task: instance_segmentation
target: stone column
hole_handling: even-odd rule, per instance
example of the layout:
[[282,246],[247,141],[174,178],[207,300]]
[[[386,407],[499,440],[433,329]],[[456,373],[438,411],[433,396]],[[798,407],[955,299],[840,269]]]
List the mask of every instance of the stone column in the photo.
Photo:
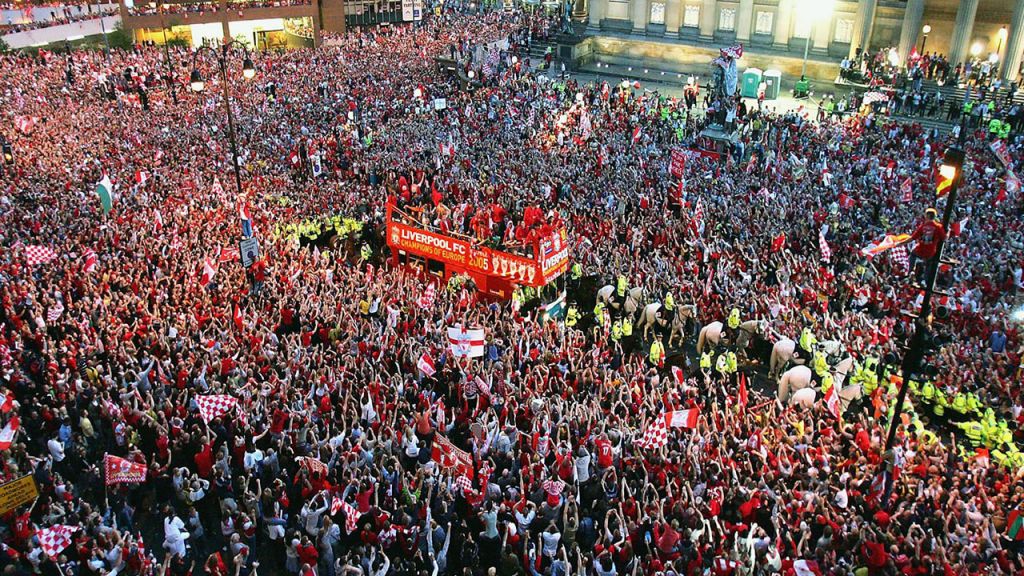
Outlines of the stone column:
[[779,0],[778,9],[775,19],[774,34],[773,43],[775,47],[788,49],[792,30],[792,25],[794,6],[794,0]]
[[575,0],[573,7],[572,15],[573,19],[582,21],[586,21],[588,14],[588,4],[587,0]]
[[590,31],[599,31],[601,27],[601,19],[603,19],[607,9],[607,4],[608,0],[589,0],[588,29]]
[[832,38],[833,30],[834,17],[830,15],[824,19],[813,24],[811,34],[811,50],[821,53],[827,51]]
[[[898,48],[898,52],[901,62],[905,63],[916,43],[921,32],[924,7],[924,0],[908,0],[905,9],[901,30]],[[976,3],[978,0],[972,0]]]
[[684,7],[682,0],[667,0],[665,7],[665,23],[667,35],[676,35],[682,26],[682,22]]
[[873,29],[875,11],[877,6],[877,0],[860,0],[857,4],[857,9],[854,27],[848,57],[852,59],[855,55],[857,49],[867,50],[870,44],[870,40]]
[[632,0],[630,14],[633,25],[633,34],[645,34],[647,24],[649,20],[649,0]]
[[1024,50],[1024,0],[1016,0],[1010,25],[1008,31],[1008,35],[1001,73],[1003,78],[1009,81],[1017,80],[1022,57],[1022,50]]
[[699,24],[699,31],[701,39],[709,40],[713,39],[714,33],[717,27],[718,18],[717,5],[717,0],[703,0],[700,7]]
[[948,59],[950,66],[954,67],[968,57],[968,51],[972,36],[978,4],[978,0],[961,0],[958,9],[953,33],[950,44],[950,50]]
[[739,42],[748,43],[751,35],[753,18],[754,4],[753,0],[740,0],[736,17],[736,38]]

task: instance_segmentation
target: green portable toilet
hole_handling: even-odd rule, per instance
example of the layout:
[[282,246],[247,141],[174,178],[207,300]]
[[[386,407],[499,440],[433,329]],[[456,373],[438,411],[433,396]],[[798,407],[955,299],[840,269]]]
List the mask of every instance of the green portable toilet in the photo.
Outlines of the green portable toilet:
[[742,74],[741,91],[741,95],[746,98],[756,98],[758,93],[758,88],[762,80],[762,71],[757,68],[749,68]]
[[763,78],[765,85],[765,100],[773,100],[778,99],[781,88],[781,72],[777,70],[768,70],[764,72]]

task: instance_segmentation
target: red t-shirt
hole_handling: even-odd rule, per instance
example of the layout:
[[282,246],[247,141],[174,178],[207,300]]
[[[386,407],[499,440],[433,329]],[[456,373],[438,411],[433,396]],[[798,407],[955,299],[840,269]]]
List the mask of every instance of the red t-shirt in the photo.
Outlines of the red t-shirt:
[[609,440],[602,438],[595,441],[598,457],[598,466],[601,468],[606,468],[611,466],[613,461],[613,457],[611,444]]
[[937,252],[938,243],[946,238],[945,230],[941,224],[934,220],[926,220],[919,225],[912,235],[911,238],[917,241],[913,253],[922,259],[931,259]]

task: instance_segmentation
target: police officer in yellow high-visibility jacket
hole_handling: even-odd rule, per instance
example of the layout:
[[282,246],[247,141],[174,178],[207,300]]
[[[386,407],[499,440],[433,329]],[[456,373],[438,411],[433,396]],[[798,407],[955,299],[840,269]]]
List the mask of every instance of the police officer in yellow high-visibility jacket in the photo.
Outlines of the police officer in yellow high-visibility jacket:
[[612,323],[611,337],[613,341],[617,342],[621,339],[622,335],[622,329],[621,320],[617,320]]
[[619,275],[617,279],[617,286],[616,291],[617,295],[621,298],[625,298],[627,292],[628,286],[627,278],[623,275]]
[[580,316],[577,308],[576,304],[571,304],[568,309],[566,314],[566,318],[565,325],[570,328],[575,327],[578,322]]
[[674,309],[674,300],[672,296],[671,292],[666,292],[663,305],[664,309],[668,312],[672,312]]
[[713,363],[713,358],[710,350],[705,350],[701,355],[699,363],[700,370],[706,375],[710,375]]
[[648,360],[651,367],[660,367],[663,363],[665,353],[664,346],[661,341],[661,337],[659,334],[651,344]]
[[723,376],[729,377],[737,371],[738,366],[736,354],[731,351],[726,351],[719,356],[716,362],[716,370]]

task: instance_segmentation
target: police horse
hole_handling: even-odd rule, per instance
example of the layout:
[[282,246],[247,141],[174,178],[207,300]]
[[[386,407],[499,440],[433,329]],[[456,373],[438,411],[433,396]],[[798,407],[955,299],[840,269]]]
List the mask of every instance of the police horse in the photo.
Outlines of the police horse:
[[688,323],[696,321],[696,305],[677,306],[669,319],[665,313],[663,314],[663,304],[654,302],[643,307],[640,311],[636,324],[637,328],[642,329],[644,341],[648,341],[649,331],[652,328],[663,333],[667,331],[669,335],[666,344],[668,348],[672,347],[673,340],[678,336],[682,345],[685,341],[687,334],[691,333],[687,329]]
[[[783,337],[773,345],[769,362],[769,370],[768,375],[769,379],[773,379],[791,363],[797,365],[805,365],[810,358],[800,357],[796,356],[797,343],[791,339]],[[836,356],[840,351],[841,347],[841,343],[837,341],[823,341],[818,343],[818,348],[828,356]]]
[[[742,351],[748,346],[755,336],[763,334],[767,326],[767,322],[762,320],[748,320],[740,324],[734,336],[734,340],[737,351]],[[714,321],[703,327],[699,333],[697,343],[697,355],[703,354],[705,345],[718,346],[723,340],[724,323],[720,321]]]
[[[785,405],[801,405],[807,407],[813,405],[816,395],[812,370],[806,365],[797,365],[786,371],[778,380],[777,399]],[[852,357],[847,357],[840,361],[830,370],[833,378],[833,383],[838,393],[842,408],[845,411],[851,402],[861,397],[862,391],[860,384],[843,387],[846,378],[852,368],[854,361]]]
[[[598,290],[596,300],[601,302],[615,312],[621,312],[622,315],[627,315],[631,318],[635,316],[643,299],[643,287],[634,287],[628,290],[625,297],[625,302],[620,302],[620,299],[616,293],[615,287],[611,285],[606,285]],[[594,321],[600,322],[600,318]]]

